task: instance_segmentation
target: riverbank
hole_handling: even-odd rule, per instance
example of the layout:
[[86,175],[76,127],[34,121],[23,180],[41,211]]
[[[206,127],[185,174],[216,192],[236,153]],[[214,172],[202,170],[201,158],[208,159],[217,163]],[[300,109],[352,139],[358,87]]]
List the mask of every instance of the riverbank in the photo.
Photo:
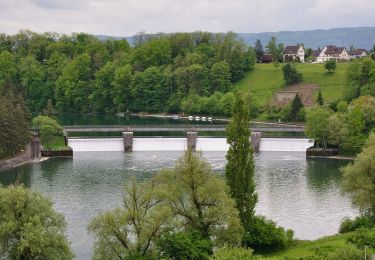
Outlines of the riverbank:
[[356,158],[353,156],[345,156],[338,155],[334,156],[308,156],[308,158],[313,158],[324,159],[341,160],[353,161]]

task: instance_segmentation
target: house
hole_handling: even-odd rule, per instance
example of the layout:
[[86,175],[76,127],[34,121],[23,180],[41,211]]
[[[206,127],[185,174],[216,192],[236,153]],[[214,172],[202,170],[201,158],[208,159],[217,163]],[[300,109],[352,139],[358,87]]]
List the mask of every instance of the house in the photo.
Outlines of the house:
[[320,63],[322,63],[332,59],[334,59],[337,61],[346,61],[350,59],[349,53],[345,47],[340,47],[332,46],[330,45],[323,48],[323,49],[317,58],[317,62]]
[[369,54],[368,53],[365,49],[355,49],[351,51],[349,51],[350,58],[353,59],[365,57]]
[[287,46],[284,51],[283,56],[283,58],[284,62],[298,59],[303,63],[304,61],[305,52],[304,49],[301,44],[300,46],[296,45],[297,46]]
[[268,53],[266,53],[262,55],[261,60],[262,63],[271,63],[273,61],[272,54]]

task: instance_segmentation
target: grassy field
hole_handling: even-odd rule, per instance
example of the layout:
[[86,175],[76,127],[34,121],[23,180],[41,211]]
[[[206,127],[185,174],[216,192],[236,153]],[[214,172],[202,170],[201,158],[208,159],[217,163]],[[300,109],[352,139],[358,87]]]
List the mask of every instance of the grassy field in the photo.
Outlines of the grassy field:
[[47,144],[43,144],[44,147],[48,149],[57,149],[55,150],[67,148],[67,146],[65,146],[64,137],[62,136],[56,136]]
[[[318,240],[310,241],[297,241],[295,245],[290,246],[287,250],[264,256],[271,260],[286,259],[298,259],[301,257],[305,258],[310,256],[319,255],[323,255],[328,256],[334,252],[338,249],[342,248],[347,246],[346,241],[347,238],[353,234],[349,233],[342,234],[326,237]],[[373,251],[367,253],[375,253]]]
[[[260,105],[264,105],[268,103],[276,92],[284,87],[285,85],[282,72],[282,64],[277,68],[272,64],[257,64],[254,70],[250,72],[241,80],[235,84],[235,89],[246,92],[250,90]],[[302,73],[304,79],[304,83],[313,83],[319,85],[321,89],[324,100],[333,100],[341,98],[345,83],[345,73],[346,69],[349,65],[349,63],[339,63],[335,72],[331,73],[327,73],[323,64],[311,64],[308,63],[304,64],[296,64],[297,70]]]

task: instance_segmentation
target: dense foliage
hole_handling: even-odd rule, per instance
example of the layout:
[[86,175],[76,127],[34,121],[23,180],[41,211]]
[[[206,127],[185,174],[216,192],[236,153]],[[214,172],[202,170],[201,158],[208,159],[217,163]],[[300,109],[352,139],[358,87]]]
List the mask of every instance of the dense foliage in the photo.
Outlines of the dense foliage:
[[347,71],[346,76],[347,77],[346,81],[347,87],[346,85],[345,97],[348,102],[363,95],[368,95],[375,96],[375,60],[368,58],[364,58],[366,59],[361,59],[352,61]]
[[363,214],[369,216],[373,221],[375,218],[375,181],[374,183],[375,175],[375,133],[372,133],[368,139],[364,148],[362,152],[358,154],[354,162],[354,163],[347,165],[343,170],[343,190],[348,193],[351,194],[353,203],[355,205],[360,209]]
[[15,154],[23,150],[30,139],[29,119],[29,115],[24,101],[21,94],[12,86],[4,82],[3,85],[0,85],[0,158]]
[[10,186],[6,188],[0,186],[0,259],[73,259],[73,254],[70,249],[69,243],[64,235],[66,224],[62,215],[53,210],[51,201],[41,195],[40,193],[31,191],[22,186]]
[[286,85],[290,85],[300,83],[302,80],[302,74],[298,72],[296,68],[292,63],[288,62],[282,67],[284,80],[285,80]]
[[330,73],[336,70],[337,65],[336,64],[336,60],[332,59],[331,59],[327,61],[326,61],[324,65],[325,69]]
[[353,220],[349,218],[344,218],[342,222],[341,223],[339,230],[340,233],[345,233],[357,230],[357,229],[366,228],[370,228],[375,227],[375,222],[367,216],[365,215],[360,215],[362,216],[358,216],[354,219]]
[[62,129],[60,125],[58,124],[56,120],[48,116],[37,116],[32,120],[33,126],[38,128],[41,139],[43,145],[48,147],[53,139],[57,137],[62,135]]
[[111,39],[102,41],[91,35],[81,33],[69,35],[60,35],[53,33],[40,34],[29,31],[22,31],[12,36],[0,34],[0,83],[10,82],[17,86],[25,94],[30,110],[41,113],[50,99],[58,111],[81,112],[110,112],[131,110],[136,111],[179,111],[181,99],[189,95],[208,96],[216,92],[224,93],[231,89],[231,84],[244,76],[246,72],[252,70],[256,59],[254,50],[246,46],[234,33],[214,34],[205,32],[181,33],[143,37],[139,36],[135,46],[131,47],[126,40],[117,40]]

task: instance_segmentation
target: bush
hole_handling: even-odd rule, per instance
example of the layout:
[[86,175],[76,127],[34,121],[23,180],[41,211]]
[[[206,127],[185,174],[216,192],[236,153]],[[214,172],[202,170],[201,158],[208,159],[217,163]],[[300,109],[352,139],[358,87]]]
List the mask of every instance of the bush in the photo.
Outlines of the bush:
[[336,60],[332,59],[327,61],[326,61],[324,65],[326,70],[330,73],[334,71],[336,68]]
[[300,83],[302,80],[302,74],[298,72],[294,66],[290,63],[288,63],[284,65],[282,69],[283,70],[283,74],[286,85],[290,85]]
[[328,260],[360,260],[364,259],[364,252],[360,250],[353,246],[348,245],[347,247],[338,249],[332,254],[328,257]]
[[199,232],[191,230],[193,231],[180,232],[178,233],[166,233],[162,235],[157,242],[158,250],[159,248],[161,258],[174,259],[207,259],[210,254],[212,254],[212,244],[210,240],[204,239],[201,236]]
[[62,130],[61,126],[57,123],[57,121],[52,118],[48,116],[39,116],[34,118],[32,122],[34,126],[39,128],[40,132],[41,139],[43,144],[48,146],[50,143],[54,138],[54,137],[62,135]]
[[366,216],[359,216],[352,220],[349,218],[344,218],[341,224],[339,229],[339,233],[345,233],[349,232],[354,231],[361,228],[371,228],[375,226],[374,222],[368,217]]
[[290,243],[293,239],[294,231],[290,230],[285,231],[284,228],[276,226],[276,223],[261,216],[255,216],[246,230],[246,233],[244,237],[244,243],[249,247],[253,249],[257,253],[263,253],[275,251],[283,249],[287,247],[288,243]]
[[261,259],[261,257],[255,256],[253,254],[253,250],[244,248],[228,247],[225,247],[217,249],[212,257],[210,257],[210,260],[230,260],[234,259],[239,260],[244,260]]
[[361,249],[364,249],[365,247],[375,249],[375,229],[369,229],[371,230],[365,229],[360,229],[352,236],[347,239],[347,243],[348,242],[356,246]]

